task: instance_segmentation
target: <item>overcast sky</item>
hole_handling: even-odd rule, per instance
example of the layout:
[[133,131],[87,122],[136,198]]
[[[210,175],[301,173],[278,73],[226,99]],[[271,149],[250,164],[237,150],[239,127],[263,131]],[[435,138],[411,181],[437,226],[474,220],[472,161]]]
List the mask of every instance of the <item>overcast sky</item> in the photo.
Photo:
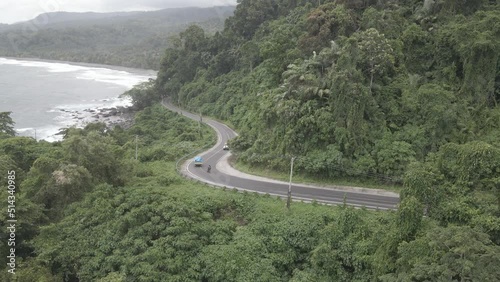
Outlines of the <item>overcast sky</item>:
[[237,0],[0,0],[0,23],[12,23],[32,19],[42,13],[58,11],[83,12],[91,11],[98,12],[129,11],[156,10],[166,8],[189,7],[205,7],[227,5],[235,5]]

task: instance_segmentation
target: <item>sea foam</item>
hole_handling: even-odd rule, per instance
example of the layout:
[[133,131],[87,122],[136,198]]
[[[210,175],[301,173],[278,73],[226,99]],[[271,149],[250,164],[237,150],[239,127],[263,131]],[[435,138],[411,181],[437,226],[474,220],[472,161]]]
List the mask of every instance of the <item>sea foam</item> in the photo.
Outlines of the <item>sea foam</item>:
[[[44,126],[27,127],[16,129],[19,135],[35,137],[35,131],[38,140],[43,139],[50,142],[62,140],[62,136],[58,134],[61,128],[65,128],[73,126],[79,127],[83,127],[88,123],[96,121],[96,115],[103,109],[115,108],[120,106],[125,107],[132,105],[131,99],[127,97],[103,97],[103,99],[93,99],[91,100],[77,99],[73,102],[62,104],[53,104],[47,112],[54,116],[51,123]],[[48,73],[66,73],[76,79],[81,80],[95,81],[109,85],[111,91],[123,93],[125,91],[130,89],[135,85],[148,80],[154,77],[153,72],[143,72],[143,74],[132,73],[122,70],[117,70],[98,67],[73,65],[65,63],[18,60],[14,59],[0,58],[0,65],[14,65],[32,68],[44,68]],[[72,89],[68,88],[68,93],[71,93]]]
[[113,84],[131,89],[135,85],[148,80],[151,76],[133,74],[129,72],[121,70],[116,70],[99,67],[89,67],[73,65],[65,63],[59,63],[35,61],[28,61],[0,58],[0,65],[15,65],[27,67],[45,68],[49,72],[54,73],[75,72],[77,79],[91,80]]

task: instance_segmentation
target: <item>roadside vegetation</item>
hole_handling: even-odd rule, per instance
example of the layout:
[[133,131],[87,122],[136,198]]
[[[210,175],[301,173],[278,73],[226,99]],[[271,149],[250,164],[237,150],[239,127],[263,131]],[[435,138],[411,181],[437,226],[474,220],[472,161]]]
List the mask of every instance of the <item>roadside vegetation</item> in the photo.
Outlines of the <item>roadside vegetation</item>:
[[[398,193],[402,190],[402,185],[398,185],[390,182],[383,183],[383,179],[375,179],[375,180],[368,178],[364,179],[342,178],[341,177],[335,178],[321,178],[299,173],[295,169],[292,176],[293,183],[299,183],[323,186],[335,186],[358,187],[391,191]],[[232,167],[240,171],[250,174],[264,177],[288,182],[290,178],[290,171],[285,172],[267,169],[260,166],[252,166],[242,161],[238,162],[232,158],[229,161]]]
[[322,1],[298,1],[243,1],[226,23],[223,31],[210,36],[195,24],[181,33],[179,45],[167,49],[156,82],[157,93],[166,96],[174,103],[230,122],[241,134],[231,145],[232,151],[238,153],[239,160],[249,165],[287,172],[291,156],[298,157],[295,165],[298,172],[319,178],[364,178],[402,184],[405,173],[413,162],[434,162],[446,146],[465,145],[480,142],[499,148],[500,100],[500,40],[498,27],[500,8],[495,1],[478,1],[464,5],[455,1]]
[[[1,281],[354,281],[390,281],[471,279],[477,281],[493,281],[497,279],[500,253],[498,228],[494,225],[499,204],[486,194],[471,190],[468,196],[457,201],[480,199],[477,209],[466,208],[461,214],[441,214],[442,209],[433,205],[432,197],[415,188],[413,175],[408,176],[408,184],[403,191],[405,197],[398,212],[372,211],[341,206],[336,207],[294,202],[290,211],[285,208],[285,201],[273,197],[213,188],[184,179],[175,171],[175,159],[216,140],[209,128],[203,126],[201,136],[197,123],[175,113],[169,112],[158,104],[137,113],[134,126],[127,131],[106,128],[103,124],[91,124],[83,129],[69,129],[63,142],[36,142],[32,138],[3,135],[0,141],[0,164],[3,171],[15,170],[20,184],[17,191],[18,228],[16,245],[17,267],[15,277],[6,272],[4,257],[0,274]],[[139,136],[139,155],[135,161],[135,135]],[[429,199],[426,209],[431,216],[422,217],[424,199]],[[6,242],[1,241],[2,254],[7,252]],[[6,227],[2,227],[2,238],[6,238]],[[429,174],[420,180],[431,181]],[[2,226],[7,219],[2,212]]]
[[[0,271],[0,281],[213,281],[500,281],[500,97],[500,8],[496,1],[320,1],[242,1],[221,32],[209,37],[199,26],[191,26],[180,34],[174,46],[165,52],[157,78],[128,92],[141,112],[136,115],[134,126],[128,130],[106,128],[103,124],[92,124],[83,129],[68,129],[63,142],[51,143],[11,135],[12,121],[8,114],[0,114],[0,171],[15,170],[18,177],[18,226],[16,248],[19,261],[16,277]],[[175,159],[215,141],[213,131],[170,111],[157,104],[162,98],[233,124],[241,136],[229,144],[243,164],[263,170],[287,171],[291,155],[298,157],[296,168],[301,174],[322,179],[366,178],[373,181],[380,178],[402,185],[400,206],[397,211],[381,211],[296,203],[288,211],[282,199],[212,188],[182,178],[175,173]],[[1,213],[0,238],[6,238],[5,213]],[[1,253],[7,253],[6,240],[0,242]],[[136,135],[140,154],[135,161]],[[5,255],[0,262],[6,268]]]
[[[175,113],[169,112],[158,104],[138,112],[133,128],[125,131],[117,127],[110,129],[101,124],[91,124],[83,129],[69,129],[63,142],[54,143],[36,142],[31,138],[10,136],[6,132],[0,141],[0,164],[3,171],[16,170],[19,185],[17,192],[16,276],[8,275],[4,257],[0,280],[5,281],[352,281],[446,281],[450,280],[495,281],[499,276],[497,265],[500,261],[498,218],[498,202],[488,192],[470,188],[465,197],[453,197],[455,205],[437,206],[441,196],[433,193],[433,176],[421,168],[420,174],[407,174],[402,203],[398,211],[372,211],[344,206],[327,206],[294,202],[290,210],[286,209],[285,201],[268,196],[213,188],[184,179],[175,171],[175,159],[213,141],[215,137],[209,128],[203,126],[201,135],[197,123]],[[6,213],[1,213],[1,237],[6,238]],[[139,136],[139,159],[135,160],[135,135]],[[2,240],[0,247],[3,253],[7,253],[6,241]],[[456,182],[449,188],[460,189]],[[463,170],[463,166],[456,164],[457,171]]]

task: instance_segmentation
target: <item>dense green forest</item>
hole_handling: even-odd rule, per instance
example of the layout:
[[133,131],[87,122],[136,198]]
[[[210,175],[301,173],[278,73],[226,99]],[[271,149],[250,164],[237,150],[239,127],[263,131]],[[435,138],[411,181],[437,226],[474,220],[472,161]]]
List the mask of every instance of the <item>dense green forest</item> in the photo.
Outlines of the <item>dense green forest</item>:
[[319,177],[353,176],[358,177],[380,175],[399,183],[412,162],[425,162],[439,159],[444,151],[454,146],[459,150],[473,146],[471,142],[498,149],[500,145],[500,112],[498,105],[500,98],[500,7],[495,1],[417,1],[323,1],[318,7],[318,1],[242,1],[231,18],[226,21],[224,31],[209,37],[200,27],[192,26],[184,32],[182,44],[167,49],[157,81],[157,91],[168,97],[175,103],[193,109],[201,108],[205,113],[230,122],[242,133],[232,146],[240,153],[240,159],[250,164],[286,170],[288,160],[277,155],[298,156],[297,170]]
[[158,11],[142,12],[96,13],[77,13],[59,12],[43,14],[30,21],[6,26],[0,26],[0,56],[25,57],[114,65],[147,69],[159,69],[162,55],[165,48],[171,45],[169,38],[184,30],[189,24],[197,23],[210,35],[223,28],[224,20],[234,13],[234,6],[223,6],[209,8],[189,8],[167,9]]
[[203,113],[228,121],[237,128],[241,135],[230,144],[240,161],[255,167],[285,171],[289,168],[289,156],[297,157],[296,168],[299,173],[322,179],[349,178],[403,184],[402,211],[408,205],[413,212],[423,206],[423,213],[443,226],[456,224],[474,227],[490,235],[495,244],[500,244],[500,107],[500,3],[496,1],[414,1],[280,1],[241,1],[232,17],[225,22],[225,29],[213,36],[205,35],[200,27],[192,26],[184,32],[182,44],[166,49],[154,91],[187,109],[202,109]]
[[[102,124],[92,124],[83,129],[68,129],[62,142],[50,143],[14,136],[8,112],[0,114],[0,171],[16,170],[17,184],[17,275],[7,274],[7,257],[1,258],[0,281],[500,281],[500,79],[500,6],[496,1],[382,1],[293,1],[241,0],[223,31],[210,35],[195,24],[181,32],[164,54],[157,80],[140,85],[127,93],[140,110],[131,129],[109,128]],[[241,135],[230,144],[239,160],[253,166],[279,170],[289,166],[287,156],[297,156],[296,172],[324,179],[346,177],[403,183],[399,210],[387,212],[299,203],[286,210],[284,201],[271,197],[215,189],[183,179],[176,172],[175,161],[183,155],[214,143],[215,137],[208,127],[203,127],[154,103],[163,98],[232,123]],[[1,213],[0,247],[2,254],[8,253],[6,213]],[[135,137],[139,135],[139,158],[135,160]],[[7,199],[7,190],[2,188],[3,199]]]
[[[10,132],[12,122],[5,113],[1,116],[0,165],[2,171],[16,170],[16,196],[16,275],[7,273],[7,257],[2,257],[1,281],[276,281],[498,281],[500,256],[497,202],[477,190],[469,189],[479,200],[475,208],[467,206],[475,197],[455,197],[456,208],[465,208],[461,214],[451,210],[439,218],[432,193],[434,175],[421,168],[408,176],[402,203],[397,212],[371,211],[343,206],[332,207],[315,204],[293,203],[290,210],[286,209],[285,201],[267,196],[214,189],[182,178],[176,173],[175,160],[185,154],[214,143],[216,137],[208,127],[201,127],[181,115],[167,111],[159,104],[144,109],[136,115],[133,127],[126,131],[118,127],[111,129],[102,124],[91,124],[83,129],[68,129],[62,142],[50,143],[25,137],[14,137]],[[0,249],[3,254],[8,253],[6,220],[8,214],[1,212]],[[135,160],[135,136],[139,136],[139,158]],[[467,165],[456,163],[456,171],[462,171]],[[2,198],[7,199],[7,189],[2,189]],[[423,217],[424,206],[431,216]],[[466,189],[457,185],[453,189]]]

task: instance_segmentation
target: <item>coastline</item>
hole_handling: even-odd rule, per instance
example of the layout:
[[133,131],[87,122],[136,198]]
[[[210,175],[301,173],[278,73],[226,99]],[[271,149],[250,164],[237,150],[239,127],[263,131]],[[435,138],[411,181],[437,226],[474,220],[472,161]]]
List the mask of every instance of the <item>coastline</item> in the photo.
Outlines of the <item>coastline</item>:
[[[135,115],[137,111],[133,105],[124,106],[120,105],[115,107],[97,108],[88,108],[80,111],[60,109],[60,111],[70,115],[73,123],[67,126],[59,127],[55,133],[44,138],[40,138],[36,140],[44,140],[48,142],[55,142],[62,141],[62,137],[66,129],[74,127],[77,128],[83,128],[89,124],[96,123],[104,123],[108,128],[112,129],[117,126],[119,126],[124,129],[130,128],[133,124]],[[35,137],[31,135],[20,135],[18,131],[18,136]],[[35,135],[36,137],[36,130]]]
[[[133,106],[115,106],[117,107],[101,108],[93,109],[89,108],[82,111],[77,111],[72,114],[77,124],[77,120],[84,120],[80,127],[83,127],[91,123],[97,123],[101,122],[106,124],[108,127],[112,128],[115,126],[119,126],[123,128],[123,129],[127,129],[131,127],[133,123],[133,121],[136,111]],[[91,117],[85,120],[84,115],[91,115]]]
[[94,68],[99,68],[110,69],[120,71],[124,71],[128,72],[139,73],[142,75],[152,75],[156,76],[158,72],[157,70],[145,69],[127,67],[121,66],[101,64],[80,62],[68,61],[55,60],[38,58],[34,57],[33,58],[27,57],[18,57],[4,56],[0,56],[0,58],[9,59],[9,60],[28,61],[38,62],[53,63],[66,64],[85,67]]
[[[52,133],[39,136],[38,140],[44,140],[50,142],[56,142],[62,140],[61,132],[70,127],[82,128],[91,123],[97,123],[101,122],[112,128],[119,126],[126,129],[132,126],[136,111],[131,103],[129,99],[121,99],[120,97],[127,91],[133,87],[124,90],[115,97],[103,99],[95,102],[102,104],[98,106],[82,107],[57,107],[57,104],[54,111],[65,117],[65,124],[59,124],[56,131],[52,131]],[[93,68],[104,69],[123,72],[133,75],[155,78],[158,72],[154,70],[140,69],[117,66],[98,64],[52,60],[36,58],[4,57],[0,58],[22,62],[38,62],[52,64],[59,64],[77,66],[88,68]],[[16,128],[17,136],[36,137],[38,133],[45,130],[37,126],[28,127],[24,128]],[[76,102],[74,106],[78,105]]]

